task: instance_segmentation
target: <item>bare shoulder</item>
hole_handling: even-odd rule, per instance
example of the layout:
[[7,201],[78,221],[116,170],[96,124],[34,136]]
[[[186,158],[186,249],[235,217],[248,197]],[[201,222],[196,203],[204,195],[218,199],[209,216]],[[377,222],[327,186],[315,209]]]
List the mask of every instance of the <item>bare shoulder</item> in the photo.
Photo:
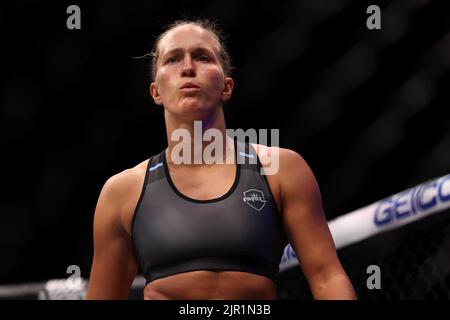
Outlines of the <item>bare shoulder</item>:
[[122,171],[109,177],[104,184],[98,200],[95,216],[98,222],[99,227],[104,228],[102,227],[110,221],[122,230],[124,230],[130,235],[132,216],[135,208],[140,196],[143,186],[148,159],[131,168]]
[[138,184],[142,183],[145,177],[145,173],[148,162],[148,159],[143,161],[135,166],[131,168],[126,169],[120,172],[113,175],[107,179],[104,185],[104,190],[110,193],[119,198],[129,193],[130,189],[134,188]]
[[296,168],[299,170],[310,170],[309,166],[304,157],[297,152],[293,150],[284,148],[279,148],[280,158],[280,162],[283,166],[281,167],[286,168]]
[[301,170],[310,169],[306,161],[300,154],[295,151],[290,149],[277,147],[273,146],[269,146],[258,144],[252,144],[257,153],[263,167],[266,167],[271,165],[273,161],[279,161],[279,166],[280,170],[287,169],[291,169],[296,168],[296,170]]
[[297,152],[293,150],[285,148],[264,146],[266,145],[253,144],[260,160],[263,168],[274,168],[272,176],[279,189],[284,194],[294,192],[303,192],[306,190],[313,192],[318,192],[318,187],[316,179],[311,168],[308,164],[304,157]]

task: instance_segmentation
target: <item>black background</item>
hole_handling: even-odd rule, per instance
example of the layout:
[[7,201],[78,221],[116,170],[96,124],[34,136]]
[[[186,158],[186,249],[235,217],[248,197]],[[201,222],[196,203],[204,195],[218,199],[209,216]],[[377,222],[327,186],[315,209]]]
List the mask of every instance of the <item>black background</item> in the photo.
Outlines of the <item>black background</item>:
[[[0,4],[1,61],[0,122],[1,175],[0,226],[0,283],[16,283],[66,277],[67,265],[80,265],[83,277],[88,277],[92,260],[92,221],[96,202],[103,183],[111,176],[142,161],[163,149],[167,144],[162,110],[153,103],[149,94],[149,59],[139,58],[151,50],[154,39],[167,23],[179,18],[205,17],[218,20],[229,37],[227,42],[235,67],[235,88],[232,99],[224,108],[228,128],[280,129],[280,147],[294,149],[305,158],[315,174],[320,186],[326,215],[328,220],[427,180],[450,172],[450,12],[443,1],[416,0],[412,1],[269,1],[247,2],[234,0],[220,1],[22,1]],[[380,5],[382,15],[382,30],[368,30],[366,8],[372,4]],[[67,6],[77,4],[81,9],[81,30],[67,30]]]

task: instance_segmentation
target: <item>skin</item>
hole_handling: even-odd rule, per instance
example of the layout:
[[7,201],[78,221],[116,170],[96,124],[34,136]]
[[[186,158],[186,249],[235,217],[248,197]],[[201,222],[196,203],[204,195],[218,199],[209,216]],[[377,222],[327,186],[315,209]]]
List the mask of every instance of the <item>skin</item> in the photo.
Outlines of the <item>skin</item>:
[[[202,200],[220,197],[230,189],[234,181],[236,164],[174,164],[170,156],[175,143],[169,140],[174,129],[185,128],[193,134],[193,120],[203,120],[203,130],[215,128],[221,131],[226,142],[226,126],[221,105],[231,97],[234,84],[232,79],[224,74],[219,55],[219,44],[210,32],[192,24],[186,24],[171,30],[162,40],[159,47],[160,55],[157,65],[157,76],[150,86],[150,92],[156,104],[164,108],[168,142],[166,153],[170,175],[178,190],[189,197]],[[266,177],[282,218],[285,230],[296,254],[300,257],[300,266],[308,281],[314,299],[356,299],[355,292],[337,256],[335,247],[324,215],[319,187],[310,167],[298,153],[287,149],[254,145],[257,153],[279,152],[279,172]],[[95,211],[94,220],[94,256],[87,293],[84,299],[127,299],[133,281],[138,270],[138,263],[134,255],[131,237],[131,226],[133,214],[141,192],[147,164],[147,160],[109,178],[102,188]],[[276,299],[276,284],[270,279],[260,275],[234,271],[215,271],[203,270],[177,274],[150,282],[144,289],[144,299]],[[199,86],[199,90],[179,90],[185,82],[192,82]],[[233,156],[232,144],[224,149]]]

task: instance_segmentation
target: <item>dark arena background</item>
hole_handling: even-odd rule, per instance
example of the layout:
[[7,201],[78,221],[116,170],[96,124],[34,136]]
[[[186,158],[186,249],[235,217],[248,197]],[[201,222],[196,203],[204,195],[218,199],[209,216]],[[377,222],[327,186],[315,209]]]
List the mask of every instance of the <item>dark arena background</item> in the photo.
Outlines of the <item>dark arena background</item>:
[[[181,18],[215,18],[228,36],[226,41],[235,67],[233,98],[224,106],[227,128],[280,129],[280,147],[294,149],[303,156],[312,169],[320,186],[326,217],[331,224],[351,213],[367,207],[359,219],[332,228],[344,238],[360,234],[358,239],[338,247],[338,253],[360,299],[450,299],[450,180],[444,177],[450,173],[450,13],[448,1],[414,0],[375,1],[311,0],[246,2],[237,0],[217,1],[26,1],[18,0],[0,4],[1,59],[0,122],[1,163],[0,238],[0,299],[76,299],[82,297],[83,289],[65,288],[64,283],[76,266],[80,269],[83,281],[88,280],[93,254],[92,224],[96,202],[103,184],[111,176],[137,164],[167,147],[163,110],[154,104],[149,94],[149,59],[145,56],[165,24]],[[295,264],[280,271],[278,285],[279,299],[312,299],[301,269]],[[66,24],[70,14],[65,11],[71,5],[79,5],[81,28],[69,30]],[[380,7],[380,28],[368,28],[373,12],[366,12],[371,4]],[[137,276],[129,299],[142,298],[142,280]],[[375,273],[369,271],[369,266],[378,266],[379,288],[369,286]],[[405,214],[409,202],[417,206],[415,214]],[[379,211],[383,199],[392,206],[384,211]],[[408,189],[419,191],[410,193],[397,194]],[[374,232],[366,233],[366,223]]]

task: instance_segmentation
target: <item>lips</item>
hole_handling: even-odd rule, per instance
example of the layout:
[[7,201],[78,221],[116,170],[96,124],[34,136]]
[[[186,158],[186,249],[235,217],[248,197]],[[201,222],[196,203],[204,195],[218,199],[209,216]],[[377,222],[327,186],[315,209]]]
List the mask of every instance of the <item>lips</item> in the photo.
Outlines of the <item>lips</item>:
[[199,86],[193,83],[189,82],[188,82],[184,84],[179,88],[182,89],[199,89]]
[[179,92],[184,96],[190,97],[197,96],[200,92],[200,87],[197,85],[193,83],[189,82],[187,82],[180,87]]

